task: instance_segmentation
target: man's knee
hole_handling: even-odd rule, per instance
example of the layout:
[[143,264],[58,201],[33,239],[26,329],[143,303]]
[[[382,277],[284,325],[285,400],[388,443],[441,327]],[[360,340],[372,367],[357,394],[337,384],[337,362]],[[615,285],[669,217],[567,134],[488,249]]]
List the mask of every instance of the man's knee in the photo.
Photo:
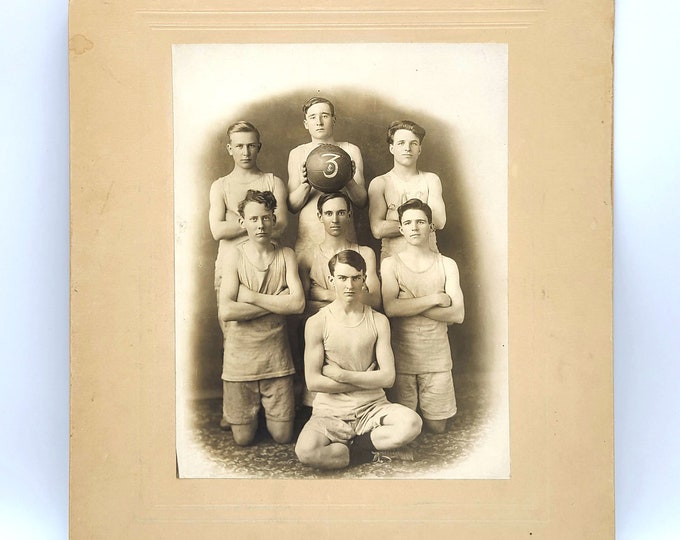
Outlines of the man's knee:
[[242,446],[247,446],[251,444],[254,440],[257,428],[257,424],[253,425],[247,424],[249,425],[232,425],[232,433],[234,441],[237,445]]
[[286,444],[291,442],[293,438],[294,425],[292,421],[281,422],[268,420],[267,423],[267,428],[275,442],[279,444]]
[[400,437],[400,444],[406,444],[412,441],[421,433],[422,427],[422,420],[419,414],[412,410],[406,407],[402,407],[399,412],[398,419],[396,423]]
[[422,430],[423,422],[419,414],[409,408],[406,422],[408,431],[410,435],[414,438],[418,436]]
[[295,453],[301,463],[307,465],[314,465],[318,460],[318,455],[319,453],[318,448],[307,439],[300,436],[295,446]]

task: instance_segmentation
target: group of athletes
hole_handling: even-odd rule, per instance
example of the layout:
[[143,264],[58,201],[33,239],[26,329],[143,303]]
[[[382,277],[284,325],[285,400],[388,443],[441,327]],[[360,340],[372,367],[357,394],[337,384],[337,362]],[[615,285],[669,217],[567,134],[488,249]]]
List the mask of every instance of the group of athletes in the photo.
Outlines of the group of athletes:
[[[211,232],[219,244],[215,275],[219,321],[224,336],[222,429],[230,429],[237,445],[251,445],[257,432],[259,411],[263,407],[267,429],[276,443],[292,443],[296,410],[311,405],[311,415],[296,440],[295,451],[301,463],[324,469],[337,469],[353,464],[390,459],[391,453],[416,439],[424,427],[441,434],[457,411],[447,325],[464,321],[464,304],[456,262],[438,253],[435,231],[444,228],[446,218],[440,179],[436,174],[417,170],[425,130],[411,120],[391,123],[386,138],[395,163],[390,171],[373,179],[366,190],[361,152],[355,144],[334,141],[335,110],[331,101],[315,96],[303,105],[303,122],[312,139],[289,153],[287,185],[272,173],[261,172],[256,162],[261,146],[259,130],[245,120],[229,126],[227,150],[234,161],[234,170],[211,185],[209,217]],[[353,176],[341,191],[326,194],[309,185],[304,164],[309,153],[322,142],[338,145],[353,158]],[[372,235],[382,241],[379,276],[374,250],[357,244],[352,211],[367,206]],[[288,223],[288,211],[300,214],[294,250],[276,241]]]

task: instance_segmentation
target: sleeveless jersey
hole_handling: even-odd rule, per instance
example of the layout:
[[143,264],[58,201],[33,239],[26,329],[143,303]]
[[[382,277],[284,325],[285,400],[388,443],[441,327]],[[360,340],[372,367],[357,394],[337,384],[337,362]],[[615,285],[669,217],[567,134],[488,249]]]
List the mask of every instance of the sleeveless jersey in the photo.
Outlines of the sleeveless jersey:
[[[325,289],[330,289],[331,285],[328,280],[330,272],[328,265],[328,263],[335,253],[325,253],[320,243],[314,247],[312,255],[312,261],[310,271],[310,278],[311,282]],[[359,253],[359,244],[353,243],[347,248]]]
[[[427,182],[421,171],[418,171],[418,175],[416,179],[409,181],[405,181],[397,176],[392,170],[384,175],[385,179],[384,186],[384,196],[387,207],[387,211],[385,219],[399,221],[397,208],[410,199],[417,198],[424,202],[428,202],[429,190]],[[404,237],[400,236],[382,239],[381,260],[403,250],[407,243]],[[436,236],[433,230],[429,236],[430,249],[437,253]]]
[[[417,374],[448,371],[452,369],[452,360],[448,334],[448,325],[444,322],[433,320],[422,315],[406,317],[395,317],[390,319],[392,331],[392,346],[395,358],[396,373]],[[442,254],[436,254],[432,265],[424,271],[416,272],[407,267],[398,255],[394,255],[395,273],[399,288],[398,298],[415,298],[445,291],[445,274]]]
[[[320,309],[318,316],[323,317],[323,342],[325,354],[325,362],[332,362],[344,369],[356,371],[366,371],[371,364],[376,360],[375,349],[378,334],[375,323],[373,310],[365,305],[363,316],[357,324],[349,326],[341,322],[333,315],[329,305]],[[379,388],[343,393],[316,393],[313,404],[314,413],[325,413],[331,416],[343,418],[350,417],[359,407],[385,397],[384,389]]]
[[[224,355],[222,379],[229,381],[251,381],[284,376],[294,373],[292,359],[283,315],[271,313],[248,321],[228,321],[224,326]],[[277,247],[272,262],[265,268],[259,268],[249,260],[242,245],[237,246],[238,256],[238,271],[239,281],[251,290],[265,294],[279,295],[287,289],[285,260],[282,249]]]
[[[239,203],[244,199],[247,192],[250,189],[262,191],[274,191],[274,173],[263,173],[260,177],[246,183],[243,183],[231,180],[226,176],[219,179],[221,190],[221,194],[226,208],[237,213]],[[221,266],[223,262],[224,253],[228,252],[228,246],[245,242],[248,236],[244,235],[231,239],[220,239],[218,247],[218,252],[215,267],[215,287],[218,288],[221,281]]]

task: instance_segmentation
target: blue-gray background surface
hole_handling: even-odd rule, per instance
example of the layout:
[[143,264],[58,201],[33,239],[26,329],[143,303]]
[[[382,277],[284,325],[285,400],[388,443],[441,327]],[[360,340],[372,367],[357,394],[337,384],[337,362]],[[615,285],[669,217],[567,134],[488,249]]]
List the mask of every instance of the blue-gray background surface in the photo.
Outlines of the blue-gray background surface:
[[[67,0],[3,0],[0,9],[0,274],[0,537],[16,539],[67,539],[68,471],[68,149]],[[678,390],[680,337],[680,287],[677,283],[680,261],[680,76],[678,70],[680,3],[673,0],[616,1],[615,128],[615,378],[617,538],[627,540],[680,538],[680,441],[680,394]]]

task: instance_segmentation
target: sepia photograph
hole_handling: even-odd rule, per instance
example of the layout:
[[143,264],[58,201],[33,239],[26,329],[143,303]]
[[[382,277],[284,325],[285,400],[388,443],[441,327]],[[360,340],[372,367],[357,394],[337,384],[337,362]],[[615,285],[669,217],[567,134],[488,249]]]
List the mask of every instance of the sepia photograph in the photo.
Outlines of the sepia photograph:
[[507,479],[511,477],[508,364],[508,46],[502,43],[328,43],[172,45],[172,89],[174,156],[174,247],[177,477],[181,478],[356,479]]

